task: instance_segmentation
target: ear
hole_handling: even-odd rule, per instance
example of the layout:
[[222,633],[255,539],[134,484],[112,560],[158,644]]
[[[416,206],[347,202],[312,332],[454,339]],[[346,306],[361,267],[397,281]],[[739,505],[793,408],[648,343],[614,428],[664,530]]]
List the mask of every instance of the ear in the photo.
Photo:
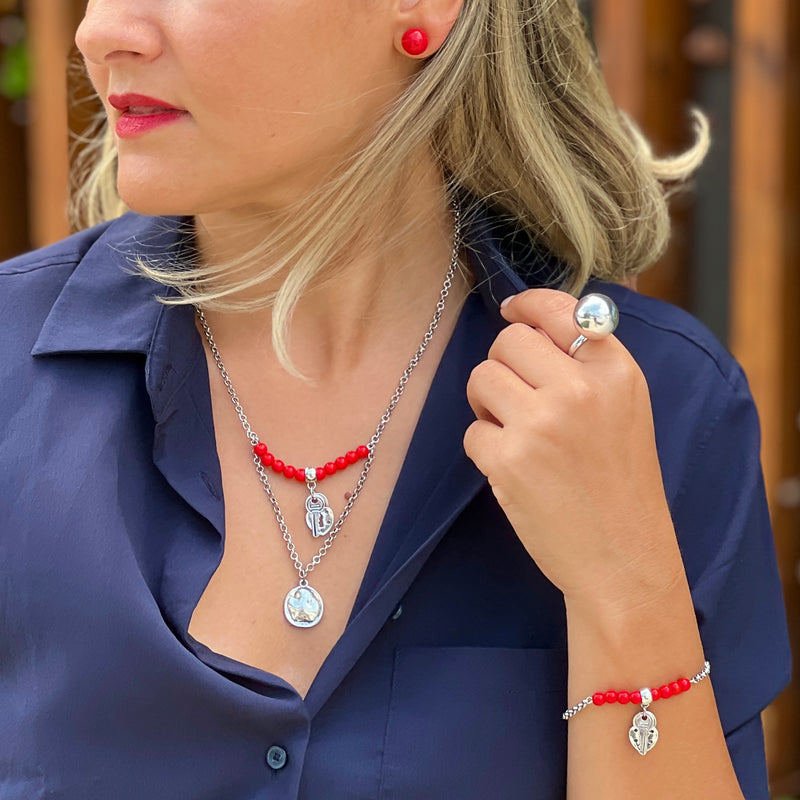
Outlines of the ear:
[[[442,45],[449,34],[462,8],[463,0],[397,0],[397,20],[394,45],[398,52],[408,58],[423,59],[432,56]],[[403,47],[403,36],[409,29],[420,29],[427,37],[427,46],[422,52],[411,54]]]

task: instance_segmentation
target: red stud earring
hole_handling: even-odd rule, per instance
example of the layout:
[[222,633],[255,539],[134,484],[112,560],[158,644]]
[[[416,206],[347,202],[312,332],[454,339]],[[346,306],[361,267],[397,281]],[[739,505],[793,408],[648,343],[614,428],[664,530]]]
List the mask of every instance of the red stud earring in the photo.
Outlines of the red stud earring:
[[403,35],[402,40],[402,46],[405,52],[410,55],[415,56],[421,55],[428,47],[429,40],[427,35],[423,30],[416,28],[408,29]]

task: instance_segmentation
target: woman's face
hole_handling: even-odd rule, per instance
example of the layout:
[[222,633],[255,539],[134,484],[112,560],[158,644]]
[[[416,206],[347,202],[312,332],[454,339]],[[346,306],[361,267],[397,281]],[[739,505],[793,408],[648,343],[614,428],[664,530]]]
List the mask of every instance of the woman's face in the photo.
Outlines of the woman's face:
[[243,208],[279,208],[300,196],[363,141],[387,104],[397,97],[418,64],[402,56],[394,46],[398,22],[386,0],[90,0],[76,39],[116,135],[119,154],[119,190],[127,205],[144,213],[198,214]]

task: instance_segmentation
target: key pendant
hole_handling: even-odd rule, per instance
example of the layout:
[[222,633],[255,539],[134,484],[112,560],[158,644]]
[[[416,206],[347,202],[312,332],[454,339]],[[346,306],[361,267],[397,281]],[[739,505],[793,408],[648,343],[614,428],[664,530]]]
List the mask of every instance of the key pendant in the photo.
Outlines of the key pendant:
[[306,500],[306,523],[312,535],[316,538],[327,536],[333,526],[334,521],[333,512],[329,506],[326,496],[313,490],[310,495]]
[[658,740],[658,730],[656,726],[657,721],[655,715],[651,712],[647,710],[647,706],[643,704],[641,711],[637,713],[632,722],[632,726],[629,731],[629,737],[631,744],[638,753],[644,756],[654,747]]

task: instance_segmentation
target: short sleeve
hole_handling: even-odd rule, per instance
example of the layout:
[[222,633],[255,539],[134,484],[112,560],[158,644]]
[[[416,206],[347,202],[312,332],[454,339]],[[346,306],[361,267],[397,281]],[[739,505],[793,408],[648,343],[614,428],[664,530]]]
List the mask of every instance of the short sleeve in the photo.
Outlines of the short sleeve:
[[790,680],[790,657],[785,613],[760,462],[760,435],[756,411],[743,373],[735,364],[724,380],[716,383],[715,392],[706,398],[706,404],[714,409],[703,428],[697,430],[694,452],[671,508],[689,581],[706,656],[711,663],[716,700],[733,762],[747,800],[768,798],[764,768],[763,743],[759,714]]

